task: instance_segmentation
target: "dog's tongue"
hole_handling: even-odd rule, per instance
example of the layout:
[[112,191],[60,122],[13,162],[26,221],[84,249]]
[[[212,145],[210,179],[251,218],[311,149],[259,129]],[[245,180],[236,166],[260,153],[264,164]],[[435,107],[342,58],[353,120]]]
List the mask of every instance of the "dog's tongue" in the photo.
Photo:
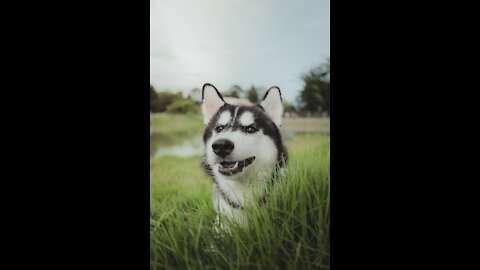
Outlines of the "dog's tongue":
[[233,168],[235,166],[236,162],[222,162],[222,166],[225,168]]

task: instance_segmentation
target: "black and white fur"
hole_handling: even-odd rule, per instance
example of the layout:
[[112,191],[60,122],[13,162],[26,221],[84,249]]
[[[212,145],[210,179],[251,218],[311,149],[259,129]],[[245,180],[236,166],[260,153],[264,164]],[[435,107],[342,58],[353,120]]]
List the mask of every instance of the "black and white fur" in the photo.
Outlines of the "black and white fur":
[[285,166],[287,159],[287,151],[283,144],[279,130],[281,123],[283,108],[280,89],[274,86],[268,90],[260,104],[253,106],[237,106],[226,103],[222,96],[212,84],[204,84],[202,92],[202,110],[206,127],[203,138],[205,149],[202,163],[203,167],[213,180],[213,189],[212,194],[213,204],[218,214],[224,214],[230,219],[243,223],[245,200],[264,200],[266,195],[265,191],[266,185],[270,183],[274,174],[275,170],[280,170]]

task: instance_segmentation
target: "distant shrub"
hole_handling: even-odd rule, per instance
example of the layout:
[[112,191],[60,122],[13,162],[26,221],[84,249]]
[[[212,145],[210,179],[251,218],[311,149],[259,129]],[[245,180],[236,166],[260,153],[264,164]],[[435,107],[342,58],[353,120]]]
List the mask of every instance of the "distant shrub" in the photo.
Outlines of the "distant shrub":
[[163,112],[167,110],[168,106],[169,106],[179,100],[182,100],[183,98],[181,93],[173,93],[165,91],[166,92],[161,92],[157,93],[157,95],[155,105],[156,105],[155,110],[157,112]]
[[283,101],[284,112],[297,112],[297,110],[295,106],[286,101]]
[[199,112],[200,108],[198,104],[193,101],[189,99],[180,99],[182,100],[177,100],[175,101],[167,107],[167,113],[190,114],[194,114]]

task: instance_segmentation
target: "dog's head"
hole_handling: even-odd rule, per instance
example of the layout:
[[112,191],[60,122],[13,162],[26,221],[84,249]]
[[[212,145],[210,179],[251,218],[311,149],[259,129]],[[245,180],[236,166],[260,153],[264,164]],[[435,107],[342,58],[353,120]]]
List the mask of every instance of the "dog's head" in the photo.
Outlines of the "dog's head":
[[212,84],[204,84],[202,94],[202,110],[206,127],[203,138],[205,145],[204,167],[212,174],[227,178],[238,179],[254,170],[271,172],[277,163],[282,167],[286,159],[286,151],[281,139],[279,128],[281,124],[283,109],[280,89],[274,86],[268,90],[260,104],[253,106],[237,106],[226,103],[222,96]]

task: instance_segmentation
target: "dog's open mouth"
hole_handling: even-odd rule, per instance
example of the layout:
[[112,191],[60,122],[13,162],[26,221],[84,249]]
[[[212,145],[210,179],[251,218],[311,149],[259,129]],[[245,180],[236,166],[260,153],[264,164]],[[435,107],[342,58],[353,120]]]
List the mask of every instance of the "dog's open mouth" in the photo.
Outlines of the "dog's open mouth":
[[244,168],[248,166],[255,160],[255,155],[251,157],[246,159],[242,161],[230,161],[232,162],[227,161],[221,162],[219,167],[219,171],[221,174],[228,175],[233,175],[238,173],[242,171],[243,169]]

